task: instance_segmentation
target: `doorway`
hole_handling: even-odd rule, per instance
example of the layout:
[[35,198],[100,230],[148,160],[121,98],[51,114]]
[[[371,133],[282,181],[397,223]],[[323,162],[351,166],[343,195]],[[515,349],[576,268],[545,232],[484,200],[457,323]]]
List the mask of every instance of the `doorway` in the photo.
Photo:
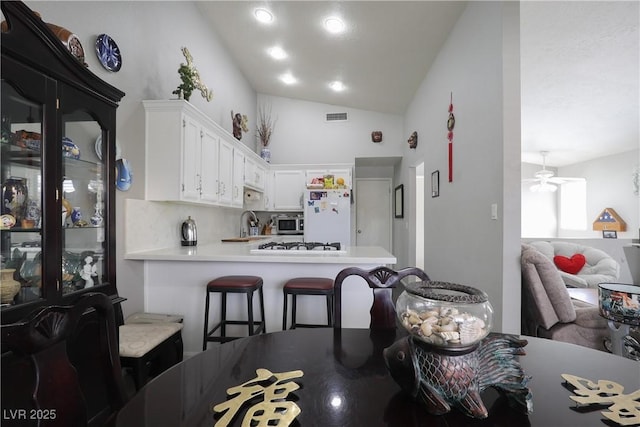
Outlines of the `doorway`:
[[385,178],[364,178],[362,179],[356,179],[355,193],[356,211],[356,228],[355,241],[357,246],[379,246],[391,252],[391,228],[392,224],[391,179]]
[[424,163],[421,163],[416,166],[415,175],[415,225],[415,266],[424,270],[424,197],[425,193],[424,184]]

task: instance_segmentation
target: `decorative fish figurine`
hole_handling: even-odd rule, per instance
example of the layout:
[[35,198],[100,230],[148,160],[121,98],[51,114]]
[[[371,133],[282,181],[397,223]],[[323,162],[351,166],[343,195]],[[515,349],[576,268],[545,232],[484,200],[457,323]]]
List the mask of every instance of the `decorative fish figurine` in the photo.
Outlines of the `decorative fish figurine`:
[[449,413],[452,407],[456,407],[467,415],[476,418],[486,418],[489,414],[479,394],[488,387],[493,387],[504,394],[527,414],[532,413],[532,395],[527,385],[530,378],[525,375],[516,357],[525,354],[523,347],[529,343],[513,335],[492,334],[482,340],[476,348],[466,353],[436,349],[421,342],[419,338],[411,336],[400,339],[383,351],[385,362],[392,376],[402,389],[423,405],[428,412],[434,415]]

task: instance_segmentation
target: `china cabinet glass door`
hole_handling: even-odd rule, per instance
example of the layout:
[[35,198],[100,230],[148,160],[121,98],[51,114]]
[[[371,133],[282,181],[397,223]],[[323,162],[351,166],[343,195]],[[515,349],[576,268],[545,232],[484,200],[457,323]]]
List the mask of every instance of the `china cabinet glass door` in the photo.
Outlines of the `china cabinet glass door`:
[[1,132],[1,168],[2,189],[1,218],[2,222],[0,226],[2,263],[1,296],[2,309],[18,304],[23,304],[43,297],[42,276],[43,219],[42,215],[43,201],[43,168],[44,102],[37,98],[45,92],[29,93],[29,89],[46,87],[47,79],[43,76],[33,72],[22,75],[23,80],[30,84],[16,85],[10,80],[2,79]]
[[74,109],[74,104],[61,99],[62,121],[62,146],[60,151],[62,176],[59,186],[62,190],[61,204],[62,248],[62,295],[99,285],[105,282],[105,256],[103,244],[105,240],[105,180],[102,156],[102,130],[99,124],[88,112],[81,109]]

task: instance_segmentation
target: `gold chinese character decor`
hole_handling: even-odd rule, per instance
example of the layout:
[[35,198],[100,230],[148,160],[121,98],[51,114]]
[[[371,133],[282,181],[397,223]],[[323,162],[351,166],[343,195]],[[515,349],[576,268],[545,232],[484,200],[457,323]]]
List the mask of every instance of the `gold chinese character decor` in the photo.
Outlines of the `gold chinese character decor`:
[[298,370],[281,373],[273,373],[266,369],[256,369],[256,377],[240,385],[227,389],[227,394],[233,397],[222,403],[213,406],[213,411],[217,413],[224,413],[215,424],[214,427],[227,427],[234,418],[244,404],[262,397],[262,400],[257,402],[247,409],[242,422],[242,427],[265,427],[272,426],[285,427],[290,425],[301,410],[296,403],[287,400],[288,394],[300,388],[298,384],[290,380],[303,377],[303,371]]
[[576,388],[572,391],[579,396],[570,396],[571,399],[581,405],[587,405],[591,404],[602,405],[611,405],[605,410],[601,412],[603,416],[610,420],[623,426],[637,425],[640,424],[640,389],[628,394],[624,394],[624,387],[615,382],[606,380],[599,380],[596,382],[576,376],[567,374],[561,374],[563,379]]

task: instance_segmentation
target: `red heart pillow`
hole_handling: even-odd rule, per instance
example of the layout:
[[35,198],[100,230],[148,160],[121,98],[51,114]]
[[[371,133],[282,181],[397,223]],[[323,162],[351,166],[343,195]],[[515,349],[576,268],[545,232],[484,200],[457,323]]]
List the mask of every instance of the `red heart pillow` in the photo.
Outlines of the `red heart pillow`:
[[563,256],[555,256],[553,260],[558,269],[570,274],[576,274],[582,269],[586,262],[584,255],[580,254],[575,254],[570,258]]

